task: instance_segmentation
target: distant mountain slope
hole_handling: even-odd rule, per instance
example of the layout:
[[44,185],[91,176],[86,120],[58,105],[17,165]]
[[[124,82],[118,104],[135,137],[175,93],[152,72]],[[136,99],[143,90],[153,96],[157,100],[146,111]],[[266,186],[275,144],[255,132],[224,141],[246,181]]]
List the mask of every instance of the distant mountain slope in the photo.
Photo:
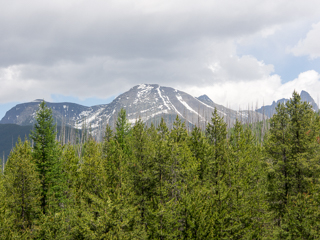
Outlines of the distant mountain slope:
[[249,122],[247,123],[255,122],[259,121],[263,119],[263,114],[259,115],[257,115],[255,111],[249,110],[245,110],[237,111],[227,108],[222,105],[217,104],[212,101],[207,95],[203,95],[196,98],[205,104],[213,108],[217,108],[218,111],[225,113],[227,113],[227,120],[228,118],[231,119],[233,122],[236,118],[237,119],[243,122]]
[[169,126],[172,123],[174,118],[178,115],[181,119],[186,121],[193,125],[205,125],[210,119],[215,107],[216,107],[220,115],[224,117],[226,121],[231,125],[233,124],[236,118],[243,119],[245,121],[252,121],[252,119],[262,119],[262,114],[258,114],[253,111],[238,112],[213,103],[213,105],[209,105],[190,95],[182,91],[169,87],[165,87],[155,84],[141,84],[132,88],[119,96],[111,103],[100,108],[94,113],[87,117],[88,124],[92,126],[93,129],[104,129],[104,125],[108,123],[109,125],[114,126],[117,117],[117,113],[123,108],[126,109],[128,121],[133,124],[139,117],[145,122],[159,122],[159,119],[163,116]]
[[30,131],[32,130],[32,126],[21,126],[14,124],[0,124],[0,156],[1,160],[4,154],[5,158],[7,158],[12,148],[16,143],[19,137],[23,140],[29,137]]
[[[226,122],[231,126],[234,122],[236,118],[249,122],[261,120],[263,116],[259,113],[252,111],[244,111],[238,112],[214,103],[210,98],[203,96],[196,98],[182,91],[169,87],[165,87],[155,84],[141,84],[132,88],[128,91],[120,95],[108,104],[87,107],[72,103],[46,103],[53,111],[53,117],[59,125],[68,125],[80,129],[84,124],[88,129],[90,128],[94,134],[99,134],[105,129],[106,123],[113,127],[117,118],[117,114],[122,108],[126,109],[128,121],[133,124],[140,117],[145,123],[155,122],[159,122],[162,115],[170,126],[177,115],[183,120],[192,125],[200,125],[204,126],[210,119],[213,111],[216,107],[219,114],[224,117]],[[0,123],[12,123],[22,125],[30,125],[34,124],[34,119],[40,100],[28,103],[20,104],[9,110]]]
[[[276,112],[276,108],[279,103],[285,103],[290,99],[286,99],[284,98],[277,101],[278,102],[273,101],[272,105],[270,105],[264,106],[256,110],[258,112],[262,114],[265,114],[269,118],[273,116]],[[313,109],[313,110],[317,112],[319,110],[318,106],[308,92],[302,90],[300,94],[302,101],[304,101],[308,102],[312,105]]]
[[[18,140],[19,136],[20,137],[22,141],[29,138],[30,133],[34,126],[30,125],[26,125],[22,126],[15,124],[0,124],[0,158],[1,160],[4,154],[6,160],[11,150],[15,145]],[[82,136],[82,131],[80,130],[76,130],[72,128],[68,127],[57,127],[57,140],[59,140],[65,142],[75,142],[77,138],[80,140]],[[0,159],[0,163],[1,165],[1,161]]]
[[[94,106],[92,107],[88,107],[73,103],[53,103],[47,102],[47,106],[52,109],[54,118],[59,126],[63,123],[73,126],[76,121],[81,119],[91,112],[95,111],[98,108]],[[34,100],[36,101],[25,103],[19,104],[9,110],[1,120],[0,123],[3,124],[9,123],[21,125],[33,125],[35,122],[35,114],[38,108],[39,104],[42,100]]]

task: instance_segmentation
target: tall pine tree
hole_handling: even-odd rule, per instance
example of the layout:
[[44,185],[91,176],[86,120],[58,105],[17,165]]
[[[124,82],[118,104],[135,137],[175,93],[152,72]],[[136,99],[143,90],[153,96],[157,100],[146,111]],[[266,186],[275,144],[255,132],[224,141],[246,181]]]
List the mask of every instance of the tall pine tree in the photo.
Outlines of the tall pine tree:
[[274,237],[285,238],[302,238],[300,237],[312,238],[311,233],[311,226],[307,221],[310,217],[306,207],[300,207],[308,202],[306,198],[312,191],[314,184],[319,181],[318,161],[317,154],[319,147],[317,140],[319,125],[319,118],[313,113],[311,105],[306,102],[302,102],[298,93],[294,92],[291,99],[285,104],[279,104],[277,108],[277,113],[270,119],[270,130],[265,145],[266,152],[268,157],[267,162],[269,167],[268,174],[268,190],[267,194],[269,205],[274,217],[275,226]]
[[18,142],[13,150],[10,154],[5,169],[3,178],[1,182],[3,187],[3,198],[1,198],[1,204],[3,208],[1,214],[4,221],[1,227],[0,236],[1,239],[25,239],[34,238],[39,230],[39,225],[38,220],[41,215],[40,200],[40,188],[41,186],[35,164],[33,163],[30,143],[26,140],[23,144],[19,138]]
[[[33,153],[33,157],[35,161],[40,178],[41,184],[41,206],[43,213],[47,213],[46,212],[48,205],[48,194],[54,195],[55,201],[55,205],[59,205],[63,201],[64,175],[62,171],[60,158],[59,157],[59,150],[57,142],[55,141],[56,133],[55,126],[53,122],[52,110],[46,106],[46,102],[42,101],[36,114],[36,122],[34,126],[34,130],[31,132],[30,137],[34,143]],[[49,194],[49,190],[51,191]]]

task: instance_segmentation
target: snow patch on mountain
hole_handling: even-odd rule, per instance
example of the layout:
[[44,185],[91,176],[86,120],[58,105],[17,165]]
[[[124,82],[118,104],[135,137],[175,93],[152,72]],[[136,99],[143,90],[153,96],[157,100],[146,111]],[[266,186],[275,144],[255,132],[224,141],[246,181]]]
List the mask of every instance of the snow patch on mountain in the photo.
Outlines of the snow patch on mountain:
[[176,108],[172,103],[169,98],[168,96],[164,96],[168,99],[167,100],[176,113],[182,117],[183,119],[183,116]]
[[160,90],[160,85],[157,89],[159,96],[163,101],[164,104],[170,111],[171,109],[166,102],[163,97]]
[[[255,115],[250,111],[240,113],[216,104],[208,99],[199,100],[186,93],[170,87],[162,87],[156,84],[141,84],[132,88],[128,91],[115,98],[111,103],[89,107],[79,105],[72,103],[48,103],[50,108],[54,109],[53,113],[58,125],[62,123],[80,129],[84,126],[92,128],[92,133],[98,136],[102,136],[101,132],[108,123],[113,128],[117,119],[117,113],[120,112],[121,108],[125,108],[127,114],[127,118],[130,124],[134,124],[139,117],[143,122],[150,121],[158,121],[161,115],[169,114],[171,118],[166,118],[168,126],[172,125],[171,117],[176,115],[185,120],[191,124],[199,124],[198,120],[204,126],[207,121],[205,116],[210,116],[216,106],[220,116],[224,116],[227,123],[232,126],[236,118],[240,118],[245,121],[255,121],[261,119],[262,114]],[[4,123],[12,123],[29,125],[34,123],[36,110],[38,109],[38,102],[36,103],[28,103],[18,105],[10,111],[2,121]]]
[[199,114],[188,105],[183,99],[180,94],[177,94],[176,97],[186,108],[187,109],[192,112],[201,117],[201,118],[203,117]]
[[151,90],[155,87],[149,86],[151,85],[142,84],[136,89],[140,89],[142,90],[138,91],[137,96],[140,101],[143,98],[147,97],[150,94]]

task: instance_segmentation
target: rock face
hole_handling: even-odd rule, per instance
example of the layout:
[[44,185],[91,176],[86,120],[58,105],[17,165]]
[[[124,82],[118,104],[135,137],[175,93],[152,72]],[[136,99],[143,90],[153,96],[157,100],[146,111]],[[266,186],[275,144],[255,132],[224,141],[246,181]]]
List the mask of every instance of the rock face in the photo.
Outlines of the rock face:
[[276,112],[276,108],[279,103],[285,103],[289,100],[288,99],[284,99],[284,98],[277,101],[278,102],[273,101],[272,105],[270,105],[264,106],[256,110],[258,112],[265,115],[269,118],[273,116]]
[[[277,101],[278,102],[273,101],[272,105],[270,105],[264,106],[256,110],[258,112],[265,115],[269,118],[273,116],[276,112],[276,108],[279,103],[285,103],[290,99],[286,99],[284,98]],[[313,109],[313,110],[317,112],[319,110],[318,106],[308,92],[302,90],[300,94],[301,98],[301,100],[310,103]]]
[[[134,87],[117,97],[110,104],[99,105],[88,107],[72,103],[51,103],[47,102],[47,106],[53,110],[53,115],[58,125],[64,124],[80,129],[84,124],[97,134],[105,129],[106,123],[114,127],[118,112],[123,108],[126,110],[128,119],[131,124],[134,124],[136,120],[140,118],[149,125],[152,121],[155,125],[160,122],[162,116],[169,126],[173,123],[177,115],[189,124],[193,125],[204,126],[210,120],[213,110],[217,108],[218,113],[223,116],[228,125],[232,126],[236,119],[248,122],[258,121],[263,119],[263,115],[254,111],[235,111],[214,103],[210,98],[205,95],[196,98],[186,93],[173,88],[160,86],[156,84],[142,84]],[[35,120],[34,118],[39,104],[42,100],[35,100],[37,101],[27,103],[19,104],[8,111],[0,123],[12,123],[22,125],[33,125]]]
[[310,103],[313,109],[313,110],[317,112],[319,110],[318,106],[315,102],[313,98],[311,97],[309,93],[303,90],[302,90],[300,95],[302,100],[302,101],[306,101],[306,102]]

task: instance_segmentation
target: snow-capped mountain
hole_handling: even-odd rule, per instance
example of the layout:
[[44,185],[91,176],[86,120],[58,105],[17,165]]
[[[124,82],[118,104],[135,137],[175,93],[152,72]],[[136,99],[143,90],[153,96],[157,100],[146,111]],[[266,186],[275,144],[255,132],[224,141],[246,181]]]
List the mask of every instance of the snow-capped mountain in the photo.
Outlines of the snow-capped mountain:
[[[204,126],[210,119],[215,108],[231,127],[237,118],[245,122],[251,122],[263,119],[263,115],[254,111],[235,111],[214,103],[211,99],[204,95],[196,98],[182,91],[169,87],[165,87],[155,84],[141,84],[132,88],[128,91],[120,95],[108,104],[88,107],[72,103],[51,103],[47,102],[47,106],[53,110],[53,115],[58,125],[63,124],[79,128],[85,125],[96,133],[104,130],[107,123],[113,127],[117,118],[118,113],[123,107],[126,111],[128,120],[133,125],[136,120],[140,118],[147,123],[153,122],[158,124],[162,116],[169,125],[175,120],[177,115],[190,124]],[[19,104],[8,111],[0,123],[13,123],[21,125],[30,125],[34,124],[34,119],[40,100],[27,103]]]
[[133,125],[137,119],[141,118],[143,122],[149,123],[153,122],[156,124],[160,122],[162,116],[170,127],[171,126],[177,115],[190,124],[195,125],[200,125],[204,126],[210,119],[215,108],[217,108],[218,113],[225,118],[226,122],[231,126],[235,121],[236,118],[246,122],[258,121],[263,119],[263,115],[253,111],[244,111],[238,112],[219,105],[212,102],[209,104],[205,102],[200,98],[198,99],[182,91],[169,87],[165,87],[155,84],[142,84],[132,88],[119,96],[111,103],[97,109],[98,110],[88,115],[86,119],[82,119],[79,123],[81,124],[85,122],[90,125],[92,129],[105,128],[103,127],[107,124],[114,126],[118,113],[122,108],[126,109],[127,117],[128,121]]
[[[64,123],[67,125],[73,126],[77,121],[81,121],[84,117],[95,111],[101,107],[92,106],[94,107],[88,107],[77,104],[71,103],[54,103],[46,102],[47,106],[52,109],[53,115],[58,125]],[[35,122],[35,115],[41,101],[43,100],[38,99],[34,101],[26,103],[19,104],[7,111],[6,115],[1,119],[0,123],[3,124],[9,123],[21,125],[33,125]]]

